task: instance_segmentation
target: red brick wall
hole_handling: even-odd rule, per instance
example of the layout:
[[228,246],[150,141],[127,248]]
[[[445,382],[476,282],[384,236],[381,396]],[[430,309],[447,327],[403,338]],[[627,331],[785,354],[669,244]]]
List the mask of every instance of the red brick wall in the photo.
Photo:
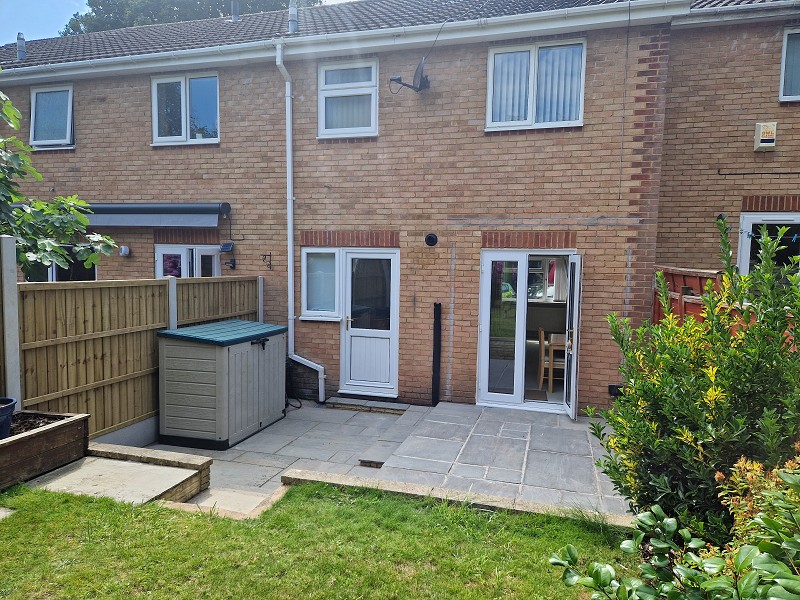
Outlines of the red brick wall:
[[[475,402],[478,335],[479,266],[482,247],[497,247],[500,231],[514,248],[522,244],[575,247],[584,256],[579,383],[581,405],[608,403],[606,384],[617,381],[618,356],[609,337],[605,316],[613,310],[640,320],[650,313],[650,277],[654,259],[669,32],[667,28],[651,27],[590,32],[582,36],[588,41],[583,127],[500,133],[484,133],[488,45],[437,47],[425,65],[432,87],[423,93],[390,94],[386,84],[391,75],[409,76],[419,59],[419,51],[379,55],[379,137],[330,143],[317,140],[316,61],[290,62],[288,67],[295,81],[296,311],[299,315],[300,247],[328,238],[357,245],[366,232],[391,232],[392,244],[400,248],[401,287],[400,360],[400,399],[426,403],[430,397],[433,303],[443,303],[442,400]],[[266,319],[280,324],[286,317],[285,168],[283,138],[284,84],[273,64],[220,69],[220,145],[151,148],[150,77],[74,81],[76,150],[37,153],[34,160],[46,180],[27,189],[35,194],[74,193],[91,202],[231,202],[230,238],[236,243],[237,274],[266,275]],[[340,324],[298,321],[296,351],[326,366],[329,393],[338,389]],[[149,233],[119,230],[118,241],[132,247],[131,258],[109,260],[109,270],[137,274]],[[28,114],[28,88],[7,89],[24,114]],[[431,231],[439,236],[438,246],[426,247],[423,238]],[[141,274],[152,278],[152,263],[142,257]],[[272,254],[272,271],[259,257]]]
[[[800,149],[800,110],[796,103],[782,103],[778,101],[784,23],[773,22],[673,30],[664,139],[663,179],[658,240],[658,263],[683,267],[719,268],[719,240],[714,221],[718,214],[725,213],[734,233],[732,241],[736,252],[739,217],[745,203],[745,210],[761,210],[758,203],[749,204],[752,197],[776,197],[797,195],[800,182],[797,159]],[[773,152],[753,152],[755,122],[777,121],[777,149]]]

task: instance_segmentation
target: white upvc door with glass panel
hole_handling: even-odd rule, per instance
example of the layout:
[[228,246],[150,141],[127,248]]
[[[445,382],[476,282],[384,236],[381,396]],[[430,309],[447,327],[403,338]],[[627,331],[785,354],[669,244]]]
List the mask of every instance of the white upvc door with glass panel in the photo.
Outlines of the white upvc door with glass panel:
[[[551,412],[565,412],[574,420],[577,416],[578,333],[580,316],[581,274],[581,257],[572,251],[542,250],[485,250],[481,256],[477,398],[480,404],[497,404]],[[529,265],[542,262],[536,257],[550,257],[566,270],[566,288],[563,292],[561,314],[566,316],[555,327],[564,337],[564,387],[562,400],[558,403],[543,401],[525,401],[526,387],[531,387],[533,372],[526,367],[527,338],[534,337],[533,343],[538,350],[538,341],[536,332],[526,333],[530,301],[545,301],[553,295],[545,273],[540,264],[535,270]]]
[[344,317],[342,321],[340,392],[385,397],[398,397],[399,307],[399,250],[344,250],[343,254],[344,268]]

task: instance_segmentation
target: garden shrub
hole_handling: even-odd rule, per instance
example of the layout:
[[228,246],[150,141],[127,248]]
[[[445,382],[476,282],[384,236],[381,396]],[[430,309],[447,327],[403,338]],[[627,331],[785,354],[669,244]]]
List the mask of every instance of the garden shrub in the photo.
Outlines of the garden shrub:
[[800,315],[800,281],[796,256],[786,267],[775,262],[784,228],[772,239],[763,228],[760,237],[760,263],[746,277],[738,274],[733,264],[727,225],[720,219],[723,267],[719,289],[709,286],[704,295],[703,321],[687,316],[682,323],[670,311],[663,275],[658,278],[665,318],[634,328],[628,319],[610,315],[611,335],[622,351],[623,392],[610,409],[599,412],[606,422],[593,422],[593,431],[609,454],[598,463],[635,512],[658,503],[667,513],[680,516],[690,529],[719,545],[729,539],[732,518],[719,497],[718,471],[727,476],[737,461],[743,456],[772,468],[791,458],[800,428],[800,354],[795,347],[795,315]]
[[791,599],[800,600],[800,473],[797,460],[789,461],[783,469],[767,470],[757,463],[743,459],[736,464],[729,478],[719,477],[725,505],[730,507],[738,536],[732,545],[722,548],[707,543],[680,526],[677,519],[668,517],[658,505],[636,516],[633,536],[620,545],[624,553],[639,552],[643,560],[636,577],[619,577],[612,565],[591,562],[582,572],[577,550],[569,544],[552,556],[549,563],[565,568],[562,579],[567,586],[581,585],[592,590],[592,600],[607,598],[651,600],[655,599],[724,600]]

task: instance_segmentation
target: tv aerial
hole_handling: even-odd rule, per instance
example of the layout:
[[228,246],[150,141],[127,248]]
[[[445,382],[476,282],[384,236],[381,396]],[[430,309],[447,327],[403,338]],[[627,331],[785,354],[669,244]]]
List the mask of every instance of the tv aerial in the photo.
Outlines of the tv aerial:
[[408,83],[403,81],[401,76],[394,76],[390,77],[390,83],[395,83],[403,87],[409,88],[418,93],[429,88],[430,84],[428,76],[424,74],[424,69],[425,57],[422,57],[415,71],[413,79],[413,83]]

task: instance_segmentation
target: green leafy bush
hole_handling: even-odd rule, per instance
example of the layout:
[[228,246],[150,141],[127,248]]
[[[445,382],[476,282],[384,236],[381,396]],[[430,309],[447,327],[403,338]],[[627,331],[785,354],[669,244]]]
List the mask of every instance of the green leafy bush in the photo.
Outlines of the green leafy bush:
[[609,318],[612,336],[622,351],[623,395],[601,414],[605,421],[593,423],[593,431],[609,454],[598,463],[635,511],[658,503],[667,513],[679,515],[690,529],[718,544],[728,541],[732,518],[719,499],[718,471],[726,476],[741,456],[775,467],[791,457],[800,431],[800,354],[794,346],[796,315],[800,315],[800,281],[797,257],[784,267],[774,262],[784,230],[771,239],[763,229],[760,238],[760,264],[746,277],[736,273],[724,220],[719,221],[724,269],[718,289],[706,289],[702,321],[687,316],[682,323],[670,312],[663,276],[659,278],[665,317],[660,323],[646,323],[634,330],[629,320],[612,314]]

